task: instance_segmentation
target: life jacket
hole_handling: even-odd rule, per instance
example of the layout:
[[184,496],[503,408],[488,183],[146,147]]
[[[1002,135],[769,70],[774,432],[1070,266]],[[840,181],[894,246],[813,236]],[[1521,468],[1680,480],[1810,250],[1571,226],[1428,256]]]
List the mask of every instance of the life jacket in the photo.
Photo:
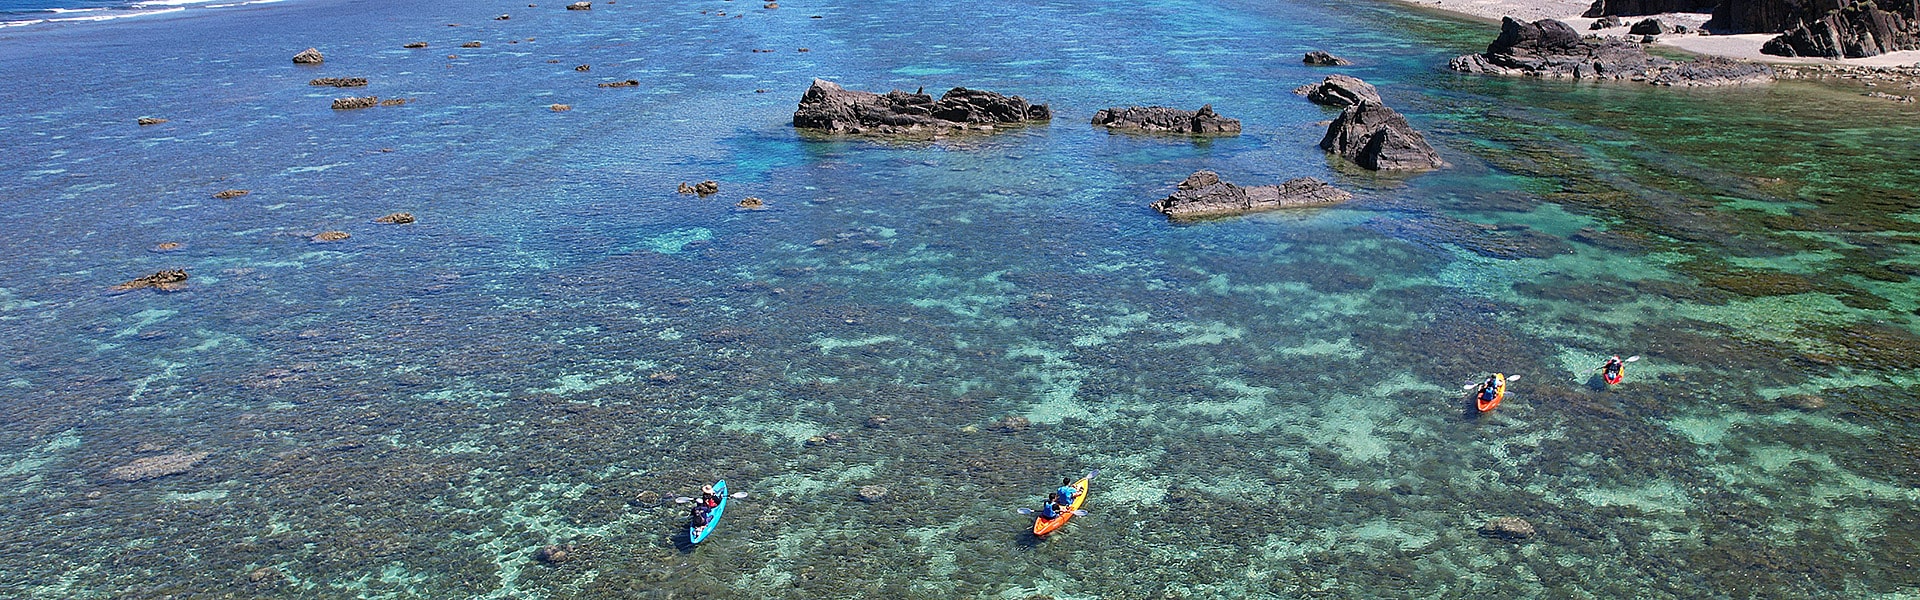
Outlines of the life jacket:
[[1490,401],[1497,396],[1497,386],[1488,385],[1483,387],[1479,395],[1480,399]]
[[1056,490],[1058,499],[1058,503],[1063,506],[1071,505],[1074,498],[1078,493],[1078,489],[1071,486],[1062,486]]

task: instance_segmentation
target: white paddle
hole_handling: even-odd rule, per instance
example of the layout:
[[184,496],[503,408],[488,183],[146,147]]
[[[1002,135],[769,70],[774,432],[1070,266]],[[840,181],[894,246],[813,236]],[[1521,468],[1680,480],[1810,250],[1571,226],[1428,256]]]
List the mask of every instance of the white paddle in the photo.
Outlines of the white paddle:
[[[1475,382],[1463,386],[1462,390],[1471,390],[1480,387],[1485,382]],[[1520,378],[1519,374],[1505,375],[1505,382],[1511,382]]]

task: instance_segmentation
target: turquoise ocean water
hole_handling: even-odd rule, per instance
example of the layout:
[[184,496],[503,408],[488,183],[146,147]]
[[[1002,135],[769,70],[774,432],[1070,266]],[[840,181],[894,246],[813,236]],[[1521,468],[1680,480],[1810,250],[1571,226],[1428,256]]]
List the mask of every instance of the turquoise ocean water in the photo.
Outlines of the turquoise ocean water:
[[[1905,598],[1920,594],[1920,334],[1919,110],[1809,83],[1703,91],[1474,78],[1444,72],[1447,58],[1484,46],[1496,28],[1378,3],[1271,1],[762,3],[718,0],[598,3],[585,12],[546,2],[302,0],[105,20],[1,27],[0,203],[0,588],[19,598],[1214,597]],[[1053,123],[987,135],[911,143],[804,139],[788,124],[794,104],[815,76],[858,89],[981,87],[1052,105]],[[1455,167],[1412,177],[1360,173],[1329,162],[1315,145],[1333,113],[1289,92],[1335,71],[1365,78],[1422,129]],[[1348,206],[1174,226],[1145,206],[1198,168],[1246,185],[1314,175],[1358,194]],[[1242,137],[1202,141],[1107,134],[1085,124],[1100,107],[1209,104],[1246,125]],[[1034,505],[1056,480],[1098,468],[1085,515],[1040,542],[1013,508]],[[720,477],[740,491],[712,539],[688,548],[676,498]],[[1492,371],[1521,375],[1498,411],[1474,417],[1460,387]],[[186,473],[129,482],[117,476],[137,460],[205,453]],[[113,284],[174,267],[191,273],[185,290],[111,292]],[[1537,527],[1523,544],[1478,535],[1483,522],[1512,515]],[[1614,354],[1644,356],[1610,389],[1585,373]],[[331,97],[409,98],[407,105],[334,112]],[[1313,48],[1356,59],[1333,71],[1299,64]],[[722,191],[708,199],[674,193],[677,184],[712,179]],[[314,77],[369,77],[366,88],[310,87]],[[288,61],[307,46],[327,54],[318,67]],[[419,218],[406,226],[372,222],[397,210]],[[882,502],[859,501],[861,486],[886,487]],[[537,558],[551,544],[569,549],[564,563]]]

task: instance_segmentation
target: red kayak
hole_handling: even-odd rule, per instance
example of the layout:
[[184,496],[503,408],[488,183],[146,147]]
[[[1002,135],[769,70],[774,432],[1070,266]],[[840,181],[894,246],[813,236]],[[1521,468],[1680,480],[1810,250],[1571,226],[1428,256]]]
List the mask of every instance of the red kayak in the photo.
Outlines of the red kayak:
[[1500,404],[1504,397],[1506,385],[1506,377],[1502,374],[1497,373],[1493,376],[1496,381],[1495,392],[1491,400],[1482,399],[1480,393],[1476,390],[1475,397],[1478,411],[1484,413],[1492,410]]

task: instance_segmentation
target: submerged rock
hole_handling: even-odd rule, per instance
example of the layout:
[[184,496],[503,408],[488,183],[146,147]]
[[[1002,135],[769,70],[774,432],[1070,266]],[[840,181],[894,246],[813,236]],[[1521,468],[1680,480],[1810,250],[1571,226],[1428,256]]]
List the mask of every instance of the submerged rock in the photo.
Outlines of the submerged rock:
[[350,77],[346,78],[337,77],[315,78],[309,81],[310,86],[355,87],[363,87],[368,85],[368,79],[363,77]]
[[1173,194],[1150,205],[1157,211],[1175,220],[1225,216],[1280,209],[1325,206],[1341,203],[1353,198],[1351,194],[1312,177],[1295,178],[1278,185],[1260,186],[1244,188],[1220,180],[1215,172],[1202,170],[1194,173],[1181,183]]
[[1048,121],[1051,117],[1049,106],[1042,104],[1031,104],[1020,96],[1005,96],[994,92],[955,87],[937,99],[920,92],[909,93],[897,90],[884,94],[845,89],[830,81],[815,79],[800,101],[793,118],[794,127],[838,134],[900,135],[931,135],[966,129],[991,130],[1000,125],[1021,124]]
[[1363,101],[1346,109],[1331,123],[1319,146],[1364,168],[1375,170],[1428,170],[1448,166],[1402,115],[1384,105],[1369,101]]
[[883,499],[888,495],[889,491],[886,487],[877,485],[867,485],[859,488],[856,497],[863,502],[877,502]]
[[1535,535],[1536,531],[1533,525],[1524,519],[1517,517],[1500,517],[1490,520],[1478,528],[1478,532],[1483,536],[1517,542],[1527,540]]
[[1810,394],[1793,394],[1779,398],[1780,404],[1789,408],[1804,411],[1812,411],[1824,408],[1828,404],[1822,397]]
[[184,473],[208,456],[209,452],[195,452],[193,453],[177,453],[141,458],[110,470],[109,475],[121,481],[137,481],[162,477]]
[[174,269],[159,272],[119,284],[109,288],[115,291],[127,291],[146,288],[152,288],[162,291],[176,291],[185,288],[184,282],[190,277],[184,269]]
[[1293,93],[1304,96],[1314,103],[1338,107],[1350,106],[1365,101],[1380,104],[1384,104],[1375,87],[1358,78],[1345,75],[1329,75],[1321,82],[1301,86],[1294,89]]
[[573,559],[572,545],[556,545],[544,546],[536,552],[536,559],[545,564],[554,565],[565,563]]
[[1503,21],[1500,35],[1483,54],[1463,55],[1452,60],[1448,66],[1454,71],[1479,74],[1549,78],[1644,81],[1658,85],[1705,86],[1768,82],[1774,79],[1774,70],[1764,65],[1721,59],[1678,62],[1649,55],[1640,44],[1616,39],[1583,38],[1565,23],[1550,19],[1524,23],[1509,17]]
[[318,64],[324,62],[324,56],[315,48],[309,48],[300,52],[293,56],[292,61],[297,64]]
[[1332,55],[1324,51],[1316,50],[1306,53],[1303,57],[1303,63],[1308,65],[1323,66],[1342,66],[1351,64],[1351,62],[1342,58]]
[[1199,135],[1238,135],[1241,131],[1241,123],[1236,119],[1226,118],[1215,113],[1209,103],[1194,112],[1157,106],[1141,107],[1136,106],[1102,109],[1094,114],[1091,124],[1119,130],[1176,133]]
[[996,421],[988,427],[988,430],[1003,433],[1015,433],[1026,430],[1032,426],[1030,420],[1024,417],[1015,415],[1016,416],[1008,416]]

